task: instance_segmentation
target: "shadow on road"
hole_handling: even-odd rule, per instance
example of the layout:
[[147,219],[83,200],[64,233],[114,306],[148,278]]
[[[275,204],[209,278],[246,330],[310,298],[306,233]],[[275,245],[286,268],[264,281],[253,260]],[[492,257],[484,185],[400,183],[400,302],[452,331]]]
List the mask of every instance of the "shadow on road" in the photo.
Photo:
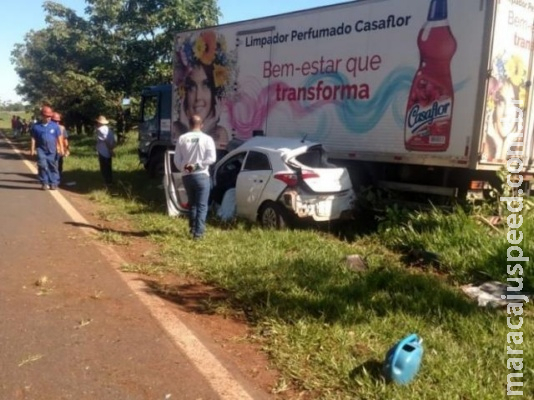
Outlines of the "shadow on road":
[[147,285],[147,291],[160,297],[165,300],[169,301],[178,305],[185,311],[198,314],[211,315],[216,314],[218,309],[221,305],[226,304],[231,297],[229,293],[221,289],[198,283],[162,283],[156,280],[152,280],[147,278],[139,279]]
[[99,232],[114,233],[126,236],[135,237],[146,237],[152,235],[163,234],[163,231],[143,231],[139,232],[131,231],[126,231],[111,229],[101,226],[83,223],[77,222],[68,221],[64,224],[82,228],[89,228]]

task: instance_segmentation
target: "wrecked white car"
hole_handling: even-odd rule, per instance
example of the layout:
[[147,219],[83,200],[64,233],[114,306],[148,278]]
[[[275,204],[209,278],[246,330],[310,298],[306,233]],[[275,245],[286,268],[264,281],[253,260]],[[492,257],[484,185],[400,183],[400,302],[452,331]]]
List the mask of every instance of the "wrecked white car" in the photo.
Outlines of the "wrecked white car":
[[[279,228],[289,225],[297,219],[308,219],[316,221],[330,221],[352,217],[355,196],[347,169],[337,167],[327,161],[326,152],[321,144],[305,140],[270,137],[253,137],[231,151],[215,164],[212,173],[212,185],[211,200],[216,209],[225,208],[221,214],[226,220],[231,216],[238,216],[253,221],[259,221],[264,227]],[[166,156],[164,183],[169,215],[174,216],[188,213],[187,196],[183,187],[180,173],[173,164],[173,151],[168,151]]]

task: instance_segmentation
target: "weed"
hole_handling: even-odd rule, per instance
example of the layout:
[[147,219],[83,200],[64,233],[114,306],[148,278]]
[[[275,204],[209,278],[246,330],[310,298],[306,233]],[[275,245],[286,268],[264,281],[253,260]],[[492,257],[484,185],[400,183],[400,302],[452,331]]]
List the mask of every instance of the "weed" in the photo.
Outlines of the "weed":
[[122,265],[120,269],[124,272],[135,273],[143,274],[149,276],[161,276],[163,272],[164,268],[160,265],[154,264],[129,264],[127,263]]

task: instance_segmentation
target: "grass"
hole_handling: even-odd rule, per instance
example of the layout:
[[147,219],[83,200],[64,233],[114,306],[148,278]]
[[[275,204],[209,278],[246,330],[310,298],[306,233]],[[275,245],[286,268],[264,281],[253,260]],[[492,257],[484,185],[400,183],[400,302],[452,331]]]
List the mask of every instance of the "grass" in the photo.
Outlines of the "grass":
[[[506,279],[506,230],[497,231],[479,222],[475,216],[458,209],[450,213],[437,210],[409,213],[391,209],[376,229],[361,229],[342,236],[351,240],[344,240],[327,230],[265,231],[252,224],[240,221],[232,225],[222,225],[211,219],[205,239],[196,243],[188,239],[186,220],[167,218],[161,182],[149,180],[137,161],[134,137],[118,149],[114,167],[118,185],[111,191],[103,189],[91,138],[72,136],[72,155],[65,163],[65,180],[78,182],[71,190],[85,194],[100,207],[99,216],[107,220],[128,219],[137,229],[137,234],[160,245],[161,260],[156,263],[125,265],[124,270],[158,276],[165,273],[191,276],[225,290],[231,295],[226,306],[245,312],[258,339],[282,375],[275,391],[281,393],[292,387],[305,398],[336,399],[505,399],[506,376],[507,314],[501,310],[481,308],[465,297],[457,285],[479,279]],[[385,383],[380,374],[381,364],[388,349],[398,340],[411,332],[417,332],[424,340],[425,353],[421,370],[416,380],[406,387]],[[524,344],[514,346],[524,350],[525,396],[532,399],[532,368],[534,364],[532,309],[528,306],[522,329],[525,334]],[[356,273],[346,267],[345,256],[359,254],[365,258],[369,267],[368,271]],[[522,228],[525,235],[524,253],[534,255],[531,238],[534,231],[534,218],[526,218]],[[128,245],[127,233],[113,232],[102,235],[104,240]],[[532,261],[525,266],[525,287],[532,290]]]
[[[507,239],[505,229],[491,229],[481,225],[481,221],[475,215],[469,214],[460,208],[456,208],[452,213],[446,213],[436,209],[425,212],[416,212],[385,221],[380,228],[380,237],[388,247],[403,252],[406,258],[426,252],[430,252],[439,256],[433,261],[439,270],[446,273],[460,281],[465,281],[491,278],[503,281],[507,279],[507,249],[511,246]],[[525,263],[524,284],[528,291],[534,291],[534,263]],[[534,225],[531,212],[525,216],[525,223],[519,228],[523,233],[525,238],[530,238],[534,236]],[[520,245],[525,255],[534,254],[534,241],[526,239]]]

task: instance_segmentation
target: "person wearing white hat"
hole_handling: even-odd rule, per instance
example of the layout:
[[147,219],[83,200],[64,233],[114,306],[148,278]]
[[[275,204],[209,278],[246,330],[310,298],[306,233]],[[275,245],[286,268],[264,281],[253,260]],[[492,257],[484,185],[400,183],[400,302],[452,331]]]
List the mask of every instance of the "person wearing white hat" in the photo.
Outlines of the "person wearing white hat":
[[109,122],[106,117],[101,115],[96,120],[97,127],[96,131],[97,137],[96,149],[98,154],[100,170],[106,185],[109,186],[113,184],[112,163],[112,159],[114,156],[114,149],[116,145],[115,137],[113,131],[108,127]]

